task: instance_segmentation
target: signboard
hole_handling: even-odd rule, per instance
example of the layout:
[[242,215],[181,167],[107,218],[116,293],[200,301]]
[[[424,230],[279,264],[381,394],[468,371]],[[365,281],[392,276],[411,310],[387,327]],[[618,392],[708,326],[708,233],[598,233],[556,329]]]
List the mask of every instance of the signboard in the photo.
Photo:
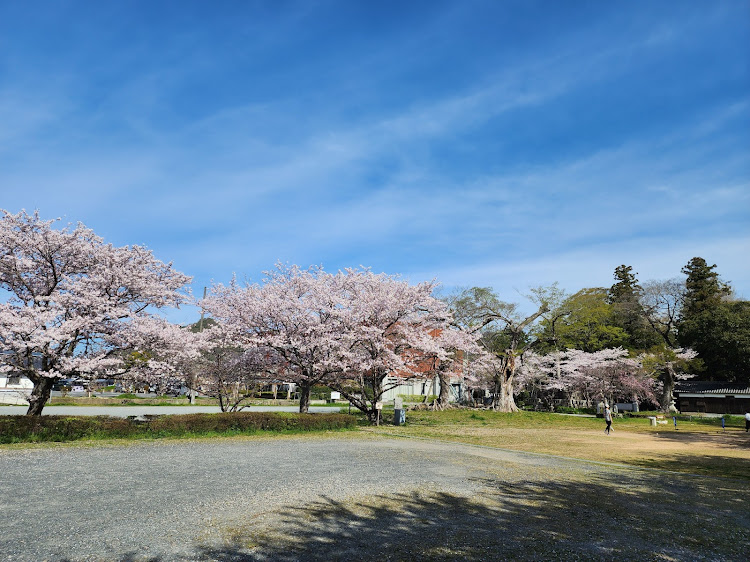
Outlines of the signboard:
[[383,402],[381,401],[379,401],[375,403],[375,409],[378,410],[382,410],[383,408]]

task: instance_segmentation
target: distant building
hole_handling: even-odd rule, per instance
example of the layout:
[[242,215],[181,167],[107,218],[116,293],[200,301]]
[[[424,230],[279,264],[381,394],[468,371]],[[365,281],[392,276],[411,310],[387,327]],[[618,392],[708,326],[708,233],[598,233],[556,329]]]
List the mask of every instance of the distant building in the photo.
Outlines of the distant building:
[[697,381],[681,381],[676,384],[674,394],[677,409],[682,413],[743,414],[750,411],[750,385],[741,383]]
[[24,405],[28,404],[27,398],[30,394],[33,388],[33,384],[30,379],[12,372],[8,373],[0,373],[0,404]]
[[[390,376],[384,381],[384,385],[388,386],[395,384],[399,385],[385,392],[382,397],[383,401],[393,400],[399,396],[406,397],[410,400],[417,400],[432,395],[438,395],[440,391],[440,383],[437,377],[413,378],[408,379],[397,376]],[[453,374],[451,377],[451,386],[449,394],[449,401],[456,402],[463,400],[464,386],[463,376]]]
[[[31,393],[33,386],[32,381],[18,372],[12,370],[8,372],[0,372],[0,404],[24,405],[28,404],[27,398]],[[14,356],[9,350],[0,351],[0,365],[15,365]],[[34,359],[35,364],[38,362],[36,353]],[[0,345],[3,340],[0,337]]]

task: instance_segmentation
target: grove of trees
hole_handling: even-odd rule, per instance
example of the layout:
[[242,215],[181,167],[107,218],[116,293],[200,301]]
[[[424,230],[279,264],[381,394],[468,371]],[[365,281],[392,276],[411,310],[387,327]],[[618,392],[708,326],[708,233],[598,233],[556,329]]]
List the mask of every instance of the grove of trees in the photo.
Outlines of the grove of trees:
[[[471,397],[502,411],[516,411],[518,399],[535,408],[603,401],[641,401],[669,409],[675,382],[683,377],[750,383],[750,302],[735,297],[731,288],[703,258],[695,257],[681,270],[685,278],[640,282],[630,265],[617,266],[611,287],[587,287],[568,295],[555,286],[531,290],[531,308],[503,300],[490,288],[473,287],[438,299],[435,281],[412,284],[398,277],[361,268],[328,273],[321,267],[304,268],[279,264],[259,283],[215,284],[203,299],[194,300],[187,289],[190,279],[140,246],[113,247],[81,224],[59,228],[35,214],[0,212],[0,369],[26,375],[33,383],[27,414],[40,416],[55,381],[64,378],[125,375],[146,381],[174,380],[218,398],[223,411],[240,410],[253,388],[284,382],[297,384],[301,413],[308,410],[312,388],[322,385],[338,391],[373,422],[385,392],[409,379],[438,378],[442,392],[432,407],[447,407],[451,377],[462,377]],[[199,329],[169,324],[158,311],[194,302],[209,316]]]
[[428,282],[413,285],[394,276],[374,273],[366,269],[349,269],[333,274],[317,266],[306,269],[278,264],[275,270],[267,272],[263,284],[238,284],[235,279],[229,286],[216,285],[200,304],[230,335],[235,345],[273,360],[264,370],[283,380],[294,382],[300,390],[300,412],[308,411],[311,389],[317,385],[325,385],[338,391],[373,421],[378,417],[378,404],[386,391],[404,381],[426,373],[435,377],[438,365],[455,363],[457,352],[482,351],[455,323],[445,303],[432,296],[436,283]]

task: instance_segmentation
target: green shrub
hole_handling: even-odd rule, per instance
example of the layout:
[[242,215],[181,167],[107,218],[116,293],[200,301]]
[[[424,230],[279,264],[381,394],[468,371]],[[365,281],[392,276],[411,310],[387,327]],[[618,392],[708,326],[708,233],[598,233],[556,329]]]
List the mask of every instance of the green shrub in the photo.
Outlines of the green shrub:
[[[425,401],[425,395],[413,394],[398,394],[398,397],[402,399],[405,402],[421,402]],[[431,402],[437,399],[439,397],[436,395],[427,395],[427,402]]]
[[568,407],[556,406],[554,410],[555,413],[576,414],[596,414],[596,408],[580,408]]
[[354,427],[357,422],[355,417],[342,414],[305,414],[274,412],[236,412],[232,413],[149,416],[144,420],[103,416],[78,416],[74,417],[60,416],[1,416],[0,421],[0,443],[60,441],[70,441],[84,439],[130,438],[149,438],[252,433],[263,431],[282,432],[340,430]]

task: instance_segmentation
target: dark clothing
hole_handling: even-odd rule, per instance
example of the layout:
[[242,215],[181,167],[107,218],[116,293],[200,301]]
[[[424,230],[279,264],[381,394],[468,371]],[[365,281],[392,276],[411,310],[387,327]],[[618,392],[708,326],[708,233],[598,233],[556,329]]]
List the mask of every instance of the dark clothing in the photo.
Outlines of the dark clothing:
[[605,408],[604,415],[605,420],[607,425],[605,431],[606,434],[609,434],[611,430],[612,418],[611,410],[609,408]]

